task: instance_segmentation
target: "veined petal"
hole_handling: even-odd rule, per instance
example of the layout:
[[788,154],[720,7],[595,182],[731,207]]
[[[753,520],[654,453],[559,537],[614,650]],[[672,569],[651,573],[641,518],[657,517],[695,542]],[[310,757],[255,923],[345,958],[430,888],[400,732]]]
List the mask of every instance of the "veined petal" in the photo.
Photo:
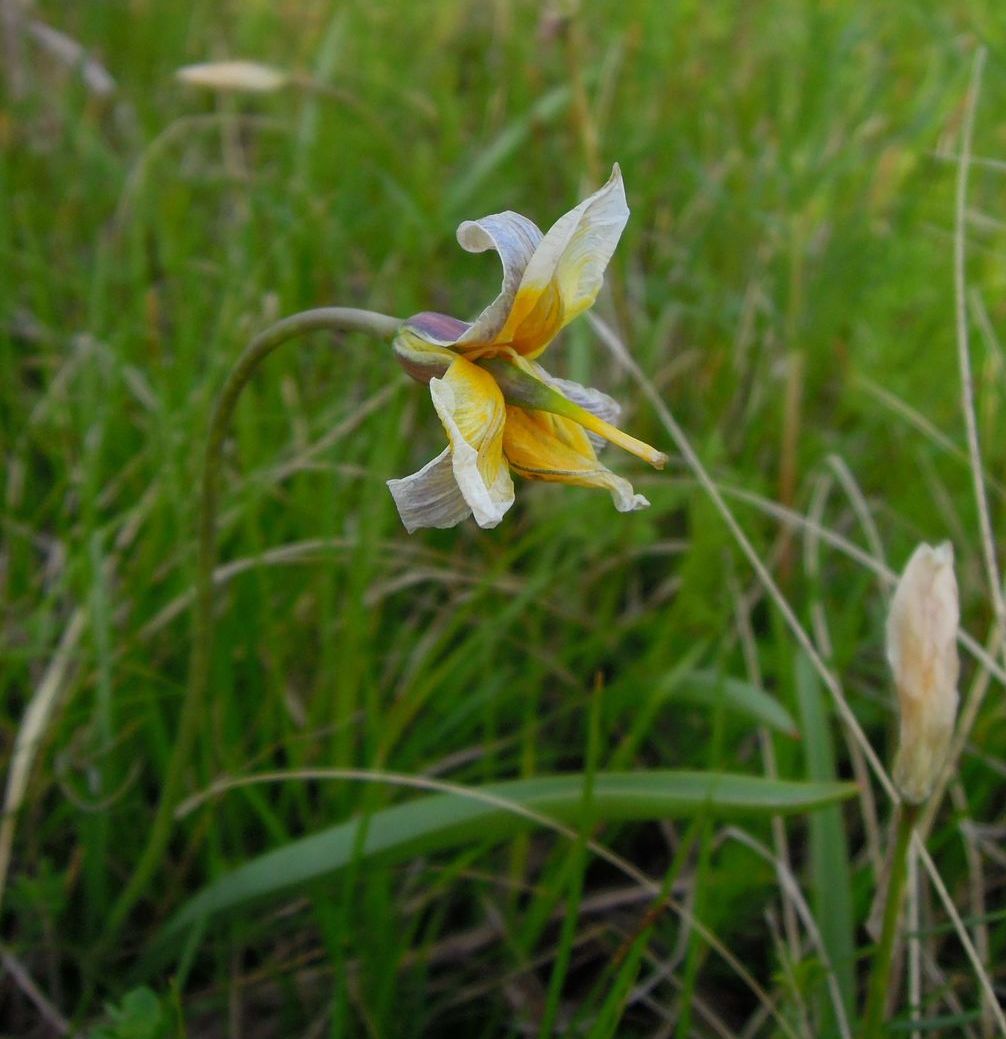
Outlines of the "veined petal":
[[471,510],[463,496],[454,475],[450,447],[418,471],[408,477],[386,481],[408,533],[427,527],[445,528],[452,527],[471,515]]
[[527,265],[542,239],[542,233],[532,221],[512,211],[505,211],[474,221],[465,221],[457,228],[458,243],[467,251],[476,253],[494,249],[499,253],[503,266],[503,279],[499,295],[479,316],[457,341],[458,348],[473,347],[493,343],[506,322]]
[[528,357],[536,357],[566,324],[592,305],[600,289],[606,269],[629,216],[620,170],[616,163],[609,180],[603,187],[558,220],[545,235],[527,263],[506,322],[498,336],[499,342],[511,344],[515,350]]
[[490,528],[496,526],[513,503],[515,490],[503,455],[503,432],[506,413],[502,393],[490,374],[462,357],[456,357],[443,378],[433,378],[430,382],[432,400],[449,438],[453,474],[461,493],[481,527]]
[[540,369],[542,379],[556,389],[568,399],[609,424],[616,424],[620,419],[622,412],[622,406],[609,395],[595,388],[585,386],[574,381],[558,378]]
[[644,496],[635,493],[629,482],[611,471],[599,462],[583,428],[570,419],[542,411],[527,411],[517,406],[508,406],[502,447],[507,460],[517,474],[527,478],[590,487],[601,487],[609,490],[617,511],[626,512],[645,508],[650,504]]

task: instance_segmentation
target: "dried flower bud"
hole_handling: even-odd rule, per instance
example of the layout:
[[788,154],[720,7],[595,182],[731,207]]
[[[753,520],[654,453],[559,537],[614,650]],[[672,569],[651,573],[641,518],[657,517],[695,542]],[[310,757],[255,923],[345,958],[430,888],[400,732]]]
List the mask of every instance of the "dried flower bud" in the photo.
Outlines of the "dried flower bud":
[[189,85],[224,92],[268,93],[280,90],[289,80],[289,76],[281,70],[256,62],[244,60],[232,60],[183,66],[176,71],[176,79]]
[[903,799],[917,805],[928,798],[944,763],[953,731],[958,701],[957,683],[959,670],[956,642],[959,618],[957,585],[954,574],[952,544],[946,542],[934,548],[923,543],[915,550],[900,580],[891,603],[887,625],[887,653],[897,689],[900,714],[900,738],[892,777]]

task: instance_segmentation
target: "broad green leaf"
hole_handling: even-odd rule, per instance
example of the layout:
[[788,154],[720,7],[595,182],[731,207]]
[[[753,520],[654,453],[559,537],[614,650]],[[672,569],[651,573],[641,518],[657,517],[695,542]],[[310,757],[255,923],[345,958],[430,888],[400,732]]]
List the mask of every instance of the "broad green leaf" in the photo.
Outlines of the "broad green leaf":
[[738,774],[657,770],[651,772],[598,773],[586,813],[583,774],[545,776],[428,795],[346,822],[265,853],[205,887],[170,920],[162,937],[174,935],[207,915],[308,883],[346,866],[355,858],[399,862],[417,854],[472,842],[502,840],[522,830],[552,822],[573,826],[605,821],[643,821],[690,816],[701,811],[722,816],[798,813],[810,811],[849,797],[857,791],[853,784],[791,782]]

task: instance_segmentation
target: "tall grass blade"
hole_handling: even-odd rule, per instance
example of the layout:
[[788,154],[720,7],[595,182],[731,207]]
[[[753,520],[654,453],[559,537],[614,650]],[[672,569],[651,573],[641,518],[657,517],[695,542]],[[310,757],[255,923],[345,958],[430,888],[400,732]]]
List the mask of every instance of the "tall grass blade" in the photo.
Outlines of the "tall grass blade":
[[496,169],[505,163],[527,139],[535,127],[549,122],[559,115],[570,104],[571,92],[567,85],[560,85],[545,93],[529,110],[525,115],[507,125],[491,143],[479,153],[479,157],[449,190],[447,197],[448,210],[460,214],[464,211],[484,180]]
[[696,670],[685,676],[675,694],[682,699],[707,706],[722,706],[749,716],[753,720],[786,735],[795,737],[800,734],[796,721],[781,702],[755,684],[740,679],[724,676],[713,670]]
[[[812,882],[814,911],[824,947],[837,980],[847,1020],[852,1020],[855,992],[854,953],[854,926],[848,848],[840,805],[834,804],[810,816],[810,867]],[[806,656],[800,652],[795,662],[795,682],[801,717],[807,777],[810,782],[830,782],[835,780],[836,769],[834,748],[821,688],[815,671]],[[826,986],[822,983],[818,997],[822,1036],[837,1035],[835,1017]]]

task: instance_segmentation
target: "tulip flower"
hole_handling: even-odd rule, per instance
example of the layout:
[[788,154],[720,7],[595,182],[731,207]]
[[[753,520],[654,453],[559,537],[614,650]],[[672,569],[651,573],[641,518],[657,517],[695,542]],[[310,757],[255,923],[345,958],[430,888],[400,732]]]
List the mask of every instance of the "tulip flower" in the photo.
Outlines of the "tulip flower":
[[433,403],[449,440],[444,451],[413,475],[387,482],[408,532],[424,527],[452,527],[472,514],[482,528],[496,527],[515,499],[511,471],[525,478],[608,489],[619,512],[645,508],[650,502],[599,461],[596,452],[603,440],[612,442],[660,469],[667,456],[616,428],[620,407],[605,393],[551,376],[536,361],[562,328],[592,305],[601,287],[603,275],[629,215],[618,165],[606,185],[559,219],[544,235],[532,221],[510,210],[460,224],[457,241],[469,252],[498,251],[503,265],[503,283],[498,296],[471,324],[443,314],[420,313],[403,323],[393,343],[395,355],[408,374],[429,385]]
[[900,714],[900,739],[893,772],[895,784],[906,802],[919,805],[928,798],[942,769],[953,732],[958,701],[957,685],[959,666],[956,643],[959,615],[957,587],[953,567],[953,548],[948,542],[934,548],[922,543],[910,558],[893,597],[887,622],[887,652],[897,688]]

